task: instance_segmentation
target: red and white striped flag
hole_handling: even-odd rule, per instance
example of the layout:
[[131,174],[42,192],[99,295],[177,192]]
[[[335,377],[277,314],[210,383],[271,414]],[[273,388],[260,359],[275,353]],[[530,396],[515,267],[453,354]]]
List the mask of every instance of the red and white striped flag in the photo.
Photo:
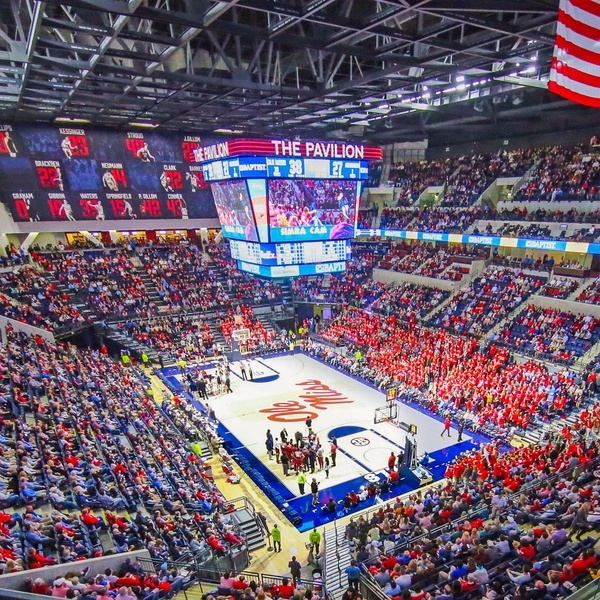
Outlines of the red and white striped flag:
[[560,0],[556,38],[548,86],[549,90],[572,101],[592,107],[600,107],[600,0]]

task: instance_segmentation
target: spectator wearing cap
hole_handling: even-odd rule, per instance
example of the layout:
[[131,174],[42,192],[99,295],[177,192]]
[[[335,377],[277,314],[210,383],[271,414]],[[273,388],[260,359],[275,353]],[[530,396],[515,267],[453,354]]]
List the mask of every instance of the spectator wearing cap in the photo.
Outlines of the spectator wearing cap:
[[60,577],[53,582],[51,596],[61,598],[66,598],[67,592],[71,589],[68,584],[64,577]]

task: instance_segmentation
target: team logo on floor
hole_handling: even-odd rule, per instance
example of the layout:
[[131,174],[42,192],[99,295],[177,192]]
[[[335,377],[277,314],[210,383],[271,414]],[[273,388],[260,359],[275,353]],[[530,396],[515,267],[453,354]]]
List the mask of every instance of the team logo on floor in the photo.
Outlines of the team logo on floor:
[[370,444],[370,440],[365,437],[355,437],[350,440],[351,444],[355,446],[366,446]]
[[300,400],[292,400],[284,402],[275,402],[271,408],[262,409],[258,412],[268,414],[268,420],[279,422],[302,422],[309,418],[314,419],[318,417],[319,413],[314,411],[325,410],[332,404],[346,404],[354,402],[341,393],[324,384],[319,380],[311,379],[295,384],[303,388],[304,393],[299,396]]

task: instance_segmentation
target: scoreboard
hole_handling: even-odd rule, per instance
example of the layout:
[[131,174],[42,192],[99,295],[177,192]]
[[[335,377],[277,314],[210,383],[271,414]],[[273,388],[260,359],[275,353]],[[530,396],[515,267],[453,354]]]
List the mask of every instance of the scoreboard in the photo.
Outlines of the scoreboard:
[[343,272],[350,253],[349,240],[354,237],[357,225],[357,209],[363,185],[370,177],[369,161],[379,161],[383,158],[381,148],[348,143],[290,140],[248,140],[243,139],[216,143],[196,149],[195,156],[202,166],[204,180],[211,185],[224,236],[230,240],[231,253],[240,270],[266,277],[291,277],[324,273]]
[[369,175],[369,165],[367,161],[359,160],[339,160],[293,157],[240,157],[214,161],[202,164],[204,180],[208,182],[240,178],[249,179],[274,178],[339,179],[367,179]]
[[315,241],[269,244],[263,244],[234,240],[230,240],[230,248],[232,258],[248,263],[266,266],[281,266],[311,263],[323,263],[345,261],[351,256],[350,240]]
[[303,276],[317,275],[329,273],[343,273],[346,269],[346,262],[334,262],[318,264],[306,264],[283,266],[265,266],[248,263],[238,260],[237,265],[239,270],[266,278],[285,278]]
[[167,135],[153,131],[120,131],[91,128],[0,124],[0,200],[7,205],[15,221],[49,221],[170,219],[217,218],[209,183],[205,181],[203,167],[196,162],[195,152],[204,144],[215,140],[193,135]]

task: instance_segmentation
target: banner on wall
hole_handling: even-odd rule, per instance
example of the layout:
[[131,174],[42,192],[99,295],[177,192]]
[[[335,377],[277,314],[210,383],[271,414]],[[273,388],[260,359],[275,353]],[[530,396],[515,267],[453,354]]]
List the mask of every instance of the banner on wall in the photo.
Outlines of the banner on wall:
[[357,231],[357,236],[374,237],[384,237],[398,239],[480,245],[484,246],[518,248],[551,252],[551,251],[590,254],[600,254],[600,244],[584,242],[575,242],[560,240],[543,240],[481,235],[455,234],[439,232],[424,232],[400,230],[374,229],[359,229]]
[[202,144],[217,142],[218,138],[179,134],[166,134],[156,131],[122,131],[77,127],[41,126],[30,124],[0,124],[0,200],[6,205],[16,222],[94,220],[99,221],[120,220],[217,218],[210,186],[204,179],[203,169],[196,161],[195,152]]

